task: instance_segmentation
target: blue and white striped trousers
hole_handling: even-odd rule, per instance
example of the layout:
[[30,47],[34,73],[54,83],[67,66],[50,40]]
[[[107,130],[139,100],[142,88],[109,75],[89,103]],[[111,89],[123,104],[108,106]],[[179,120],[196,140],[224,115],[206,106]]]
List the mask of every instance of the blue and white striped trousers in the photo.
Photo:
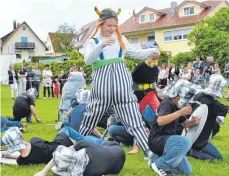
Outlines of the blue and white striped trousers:
[[80,129],[80,133],[83,135],[89,135],[93,129],[97,126],[105,112],[107,111],[110,106],[114,106],[113,107],[115,111],[121,119],[121,121],[125,127],[127,131],[137,139],[139,145],[144,151],[149,149],[148,144],[148,140],[142,118],[139,109],[136,96],[133,93],[132,86],[133,82],[131,73],[127,69],[124,62],[116,63],[102,67],[94,71],[92,75],[92,82],[91,86],[92,90],[91,95],[90,102],[87,106],[87,110],[84,116]]

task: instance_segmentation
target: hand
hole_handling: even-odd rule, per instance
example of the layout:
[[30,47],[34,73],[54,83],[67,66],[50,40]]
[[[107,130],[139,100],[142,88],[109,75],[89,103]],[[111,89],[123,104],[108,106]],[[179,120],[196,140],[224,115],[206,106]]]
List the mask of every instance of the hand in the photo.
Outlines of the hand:
[[193,116],[191,120],[191,121],[195,127],[196,126],[200,123],[200,117],[194,116]]
[[111,38],[105,38],[102,43],[102,46],[103,48],[107,46],[112,45],[115,43],[115,39]]
[[36,120],[39,124],[41,121],[39,117],[37,117]]
[[107,128],[110,127],[111,123],[109,119],[108,118],[107,124]]
[[46,176],[46,174],[43,170],[39,172],[35,174],[33,175],[35,176]]
[[183,108],[180,110],[180,116],[184,116],[189,115],[192,113],[192,107],[191,106],[187,106]]

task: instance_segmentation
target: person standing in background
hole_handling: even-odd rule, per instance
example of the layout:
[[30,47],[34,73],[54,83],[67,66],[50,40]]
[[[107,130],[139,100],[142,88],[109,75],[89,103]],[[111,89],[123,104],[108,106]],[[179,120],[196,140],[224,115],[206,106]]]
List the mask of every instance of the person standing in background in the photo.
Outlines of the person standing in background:
[[45,65],[45,67],[42,73],[43,79],[43,84],[44,88],[43,93],[44,99],[46,99],[46,89],[48,92],[48,97],[51,98],[50,95],[50,88],[52,85],[52,78],[51,80],[52,76],[52,72],[53,71],[49,70],[49,65]]
[[25,69],[23,64],[22,63],[20,69],[18,73],[18,79],[19,77],[18,81],[18,85],[19,89],[18,93],[20,94],[26,91],[26,81],[27,73]]
[[60,95],[62,95],[62,90],[64,85],[67,81],[68,77],[67,74],[65,74],[64,70],[61,70],[61,72],[59,76],[58,77],[60,84]]
[[225,98],[229,98],[229,58],[228,61],[226,65],[225,66],[224,70],[225,76],[227,82],[226,86],[227,85],[228,90],[227,94]]
[[18,76],[16,70],[14,70],[14,65],[12,64],[10,64],[8,72],[9,78],[9,83],[11,90],[11,98],[13,99],[18,96],[18,83],[17,85]]
[[36,64],[35,63],[34,68],[32,71],[34,72],[34,79],[33,77],[34,82],[34,86],[38,93],[37,98],[39,98],[40,83],[41,79],[41,72],[38,68],[38,64]]

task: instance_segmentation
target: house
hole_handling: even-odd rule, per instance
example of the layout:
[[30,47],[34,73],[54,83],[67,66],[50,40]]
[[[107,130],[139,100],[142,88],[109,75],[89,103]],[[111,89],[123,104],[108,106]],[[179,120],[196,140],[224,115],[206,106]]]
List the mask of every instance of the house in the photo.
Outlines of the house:
[[95,21],[93,21],[83,26],[80,30],[76,35],[74,38],[75,38],[76,47],[75,45],[75,47],[78,51],[78,52],[82,54],[83,52],[86,41],[90,38],[91,35],[94,31],[96,27],[97,21],[96,19]]
[[148,7],[143,8],[141,11],[136,14],[134,14],[122,24],[120,25],[120,29],[122,33],[133,46],[137,48],[141,47],[142,43],[149,42],[156,40],[159,47],[163,50],[168,52],[172,55],[176,55],[177,53],[182,52],[191,51],[192,47],[188,46],[187,35],[191,32],[193,27],[199,22],[207,17],[214,15],[220,8],[224,7],[228,7],[228,2],[223,0],[207,1],[203,1],[201,2],[193,0],[186,0],[179,4],[179,5],[175,2],[171,2],[171,7],[164,9],[155,9]]
[[16,61],[20,63],[24,60],[24,61],[29,62],[32,56],[41,56],[45,55],[46,46],[45,45],[42,41],[30,27],[26,22],[24,22],[20,24],[16,24],[16,20],[13,23],[13,30],[6,35],[0,38],[1,40],[0,50],[0,54],[5,56],[9,55],[14,56],[16,55]]
[[46,43],[46,45],[48,49],[45,54],[45,55],[52,56],[63,56],[61,55],[66,54],[61,51],[61,43],[62,42],[58,41],[58,35],[61,35],[61,39],[63,36],[64,38],[65,39],[67,43],[72,41],[74,37],[74,34],[58,33],[53,33],[49,32],[48,35]]

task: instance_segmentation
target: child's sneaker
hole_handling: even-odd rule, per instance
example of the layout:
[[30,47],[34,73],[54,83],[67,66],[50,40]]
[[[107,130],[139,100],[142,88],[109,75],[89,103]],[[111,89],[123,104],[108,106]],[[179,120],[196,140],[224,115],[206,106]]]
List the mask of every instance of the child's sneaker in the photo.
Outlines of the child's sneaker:
[[57,122],[56,126],[55,124],[55,129],[59,130],[59,128],[60,130],[62,126],[62,122]]
[[27,123],[22,123],[22,128],[20,130],[24,133],[26,133],[28,131],[27,128]]

